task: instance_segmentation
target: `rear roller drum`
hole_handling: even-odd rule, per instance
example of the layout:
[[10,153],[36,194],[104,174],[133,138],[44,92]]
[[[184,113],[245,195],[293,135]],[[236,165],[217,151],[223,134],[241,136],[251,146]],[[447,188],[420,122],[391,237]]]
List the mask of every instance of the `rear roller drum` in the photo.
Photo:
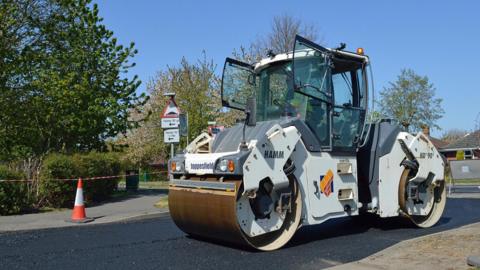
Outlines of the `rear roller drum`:
[[[399,204],[402,211],[416,226],[423,228],[427,228],[436,224],[442,216],[446,202],[446,194],[445,181],[441,181],[436,184],[432,183],[425,189],[427,194],[425,201],[412,202],[412,200],[409,196],[409,179],[413,178],[416,170],[406,167],[401,176],[399,187]],[[410,215],[408,209],[413,205],[418,205],[428,207],[430,211],[425,215]]]

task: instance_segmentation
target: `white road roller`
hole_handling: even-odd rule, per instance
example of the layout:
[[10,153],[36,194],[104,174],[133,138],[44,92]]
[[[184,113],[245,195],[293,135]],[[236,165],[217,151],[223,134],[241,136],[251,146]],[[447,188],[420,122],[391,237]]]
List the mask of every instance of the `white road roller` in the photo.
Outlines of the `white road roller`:
[[355,53],[345,51],[341,48],[327,49],[297,35],[293,52],[269,56],[253,65],[227,58],[223,71],[222,86],[222,100],[225,107],[246,112],[246,121],[224,130],[213,138],[204,133],[193,141],[182,154],[178,154],[169,161],[170,184],[169,189],[169,205],[171,216],[178,227],[188,234],[248,245],[260,250],[275,250],[286,244],[300,227],[322,223],[330,219],[370,212],[382,217],[404,216],[420,227],[431,227],[441,218],[446,202],[443,159],[428,137],[420,133],[416,135],[401,131],[400,127],[387,120],[366,124],[368,102],[368,75],[369,59],[360,49]]

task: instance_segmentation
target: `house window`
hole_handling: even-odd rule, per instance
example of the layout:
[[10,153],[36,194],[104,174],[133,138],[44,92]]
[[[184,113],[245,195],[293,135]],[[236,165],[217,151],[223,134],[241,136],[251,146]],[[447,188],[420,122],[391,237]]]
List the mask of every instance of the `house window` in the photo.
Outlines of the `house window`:
[[472,154],[472,150],[468,149],[470,150],[466,150],[465,149],[464,154],[465,159],[472,159],[473,155]]

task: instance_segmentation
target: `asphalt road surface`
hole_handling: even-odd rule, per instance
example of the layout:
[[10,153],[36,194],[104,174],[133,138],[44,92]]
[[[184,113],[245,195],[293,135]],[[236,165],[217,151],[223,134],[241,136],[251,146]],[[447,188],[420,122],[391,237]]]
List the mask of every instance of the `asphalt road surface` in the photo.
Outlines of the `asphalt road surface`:
[[480,222],[480,199],[448,199],[447,208],[439,224],[429,229],[418,229],[398,218],[382,220],[374,217],[358,218],[345,218],[310,227],[303,227],[286,247],[272,252],[260,252],[212,242],[207,242],[188,237],[177,228],[168,216],[159,218],[117,223],[0,234],[0,269],[221,269],[263,269],[320,269],[336,263],[345,263],[363,258],[403,240],[457,227],[474,222]]

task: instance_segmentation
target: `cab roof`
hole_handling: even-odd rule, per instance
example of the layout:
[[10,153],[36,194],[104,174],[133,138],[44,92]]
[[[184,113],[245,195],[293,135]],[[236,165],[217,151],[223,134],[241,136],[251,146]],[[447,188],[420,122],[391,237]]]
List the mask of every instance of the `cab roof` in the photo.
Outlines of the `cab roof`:
[[[258,72],[267,67],[271,64],[284,61],[291,60],[293,57],[293,51],[290,52],[278,54],[272,57],[263,58],[258,62],[254,64],[254,72]],[[325,48],[326,50],[341,58],[346,58],[352,60],[356,60],[360,62],[369,63],[369,57],[365,55],[361,55],[356,53],[347,51]]]

